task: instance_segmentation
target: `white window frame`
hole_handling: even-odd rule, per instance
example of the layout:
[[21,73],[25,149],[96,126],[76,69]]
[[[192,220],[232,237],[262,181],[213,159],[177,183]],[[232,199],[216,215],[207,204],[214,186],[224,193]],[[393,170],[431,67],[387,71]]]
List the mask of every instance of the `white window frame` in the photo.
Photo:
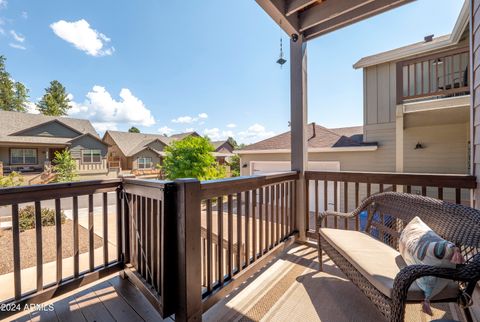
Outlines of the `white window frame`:
[[[101,164],[102,162],[102,154],[100,149],[86,149],[82,150],[82,160],[81,158],[82,164]],[[100,157],[99,161],[95,161],[93,160],[94,154],[94,152],[98,152],[98,154]],[[85,161],[85,157],[89,157],[90,159],[90,161]]]
[[[152,169],[153,165],[152,158],[150,157],[140,157],[138,158],[137,159],[137,168],[141,170],[145,170]],[[149,164],[149,167],[147,167],[147,160]],[[142,167],[141,168],[141,163],[144,166]],[[142,160],[143,162],[140,161]]]
[[[35,148],[11,148],[10,151],[10,164],[13,165],[34,165],[38,164],[38,150]],[[21,163],[13,162],[13,150],[22,151],[22,157],[21,155],[22,161]],[[26,156],[26,153],[24,153],[28,150],[34,151],[34,154],[35,162],[26,162],[25,159],[30,156]]]

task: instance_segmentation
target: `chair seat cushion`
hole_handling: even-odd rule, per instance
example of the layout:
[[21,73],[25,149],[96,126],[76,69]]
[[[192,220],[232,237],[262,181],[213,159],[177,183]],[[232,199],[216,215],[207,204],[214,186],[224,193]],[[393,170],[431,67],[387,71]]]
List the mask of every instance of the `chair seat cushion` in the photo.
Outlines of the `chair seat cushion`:
[[[320,231],[321,236],[356,268],[375,288],[391,299],[394,279],[401,269],[407,265],[398,251],[365,233],[356,231],[345,230],[326,228],[321,228]],[[439,293],[434,296],[432,300],[450,299],[457,297],[459,291],[458,284],[450,280],[446,287]],[[412,283],[407,296],[407,301],[423,301],[424,297],[423,292],[416,283]]]

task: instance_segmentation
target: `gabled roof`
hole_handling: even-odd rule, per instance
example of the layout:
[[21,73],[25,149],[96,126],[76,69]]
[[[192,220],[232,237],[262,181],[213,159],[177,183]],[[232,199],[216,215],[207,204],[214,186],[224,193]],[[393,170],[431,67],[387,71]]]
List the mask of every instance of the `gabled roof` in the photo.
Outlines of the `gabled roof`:
[[[139,133],[135,133],[119,131],[113,131],[107,130],[105,135],[109,134],[113,141],[114,141],[125,156],[131,156],[148,148],[148,145],[155,141],[159,141],[165,145],[170,145],[174,141],[180,140],[188,136],[193,135],[199,136],[197,132],[188,132],[174,135],[167,137],[163,135],[155,134]],[[151,148],[149,150],[157,151]]]
[[64,117],[47,116],[40,114],[35,114],[18,112],[4,111],[0,111],[0,136],[6,136],[21,132],[34,127],[54,121],[67,126],[80,134],[90,133],[91,134],[98,137],[98,135],[89,120]]
[[232,149],[234,148],[230,143],[228,140],[223,140],[219,141],[212,141],[211,143],[215,149],[216,152],[220,146],[221,147],[224,144],[226,143],[230,145],[232,148]]
[[[314,123],[309,123],[307,131],[308,142],[307,140],[308,149],[311,150],[331,149],[333,152],[337,147],[339,151],[343,148],[352,148],[375,147],[377,143],[363,143],[363,126],[329,129]],[[256,152],[260,153],[263,151],[286,151],[291,149],[291,132],[289,131],[247,146],[242,149],[237,151],[240,154],[247,152]]]
[[402,47],[384,52],[362,58],[352,66],[356,69],[363,68],[380,64],[393,61],[402,60],[414,56],[427,53],[433,51],[438,51],[458,44],[462,38],[462,36],[467,29],[469,22],[469,1],[465,0],[464,4],[458,17],[453,30],[451,34],[433,38],[433,40],[428,42],[424,41]]
[[105,142],[97,136],[95,136],[90,133],[86,133],[76,137],[69,140],[68,143],[71,143],[82,138],[87,136],[90,137],[95,140],[107,146],[109,146],[109,144]]

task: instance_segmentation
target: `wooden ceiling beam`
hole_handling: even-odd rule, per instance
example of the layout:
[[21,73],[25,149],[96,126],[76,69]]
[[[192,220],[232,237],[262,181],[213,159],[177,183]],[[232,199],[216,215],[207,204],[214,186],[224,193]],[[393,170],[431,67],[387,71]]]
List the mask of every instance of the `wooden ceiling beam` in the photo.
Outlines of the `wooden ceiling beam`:
[[321,3],[299,14],[300,24],[300,33],[308,29],[332,19],[336,18],[354,10],[361,7],[373,2],[375,0],[334,0],[336,1],[329,0]]
[[326,21],[304,31],[305,40],[310,40],[317,37],[365,19],[411,2],[416,0],[377,0],[357,8],[334,18]]
[[299,23],[298,16],[294,15],[286,16],[286,9],[287,7],[286,0],[256,0],[256,1],[270,17],[274,20],[276,24],[280,26],[289,36],[293,34],[299,34]]
[[289,16],[301,10],[310,5],[314,4],[318,2],[322,2],[324,0],[287,0],[286,12],[286,16]]

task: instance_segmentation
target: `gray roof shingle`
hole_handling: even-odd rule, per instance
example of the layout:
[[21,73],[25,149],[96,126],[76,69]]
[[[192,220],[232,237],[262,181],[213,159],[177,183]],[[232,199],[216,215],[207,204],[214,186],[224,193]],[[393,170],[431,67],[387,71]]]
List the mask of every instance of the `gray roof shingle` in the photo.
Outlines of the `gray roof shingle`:
[[174,135],[167,137],[163,135],[156,134],[138,133],[134,133],[118,131],[112,131],[108,130],[105,134],[109,134],[114,141],[125,156],[131,156],[143,150],[151,143],[156,140],[160,141],[166,145],[170,145],[174,141],[180,140],[190,135],[199,135],[195,132],[190,132],[182,133]]
[[0,142],[11,143],[28,143],[51,144],[65,144],[72,139],[70,138],[52,137],[30,136],[16,136],[14,134],[45,123],[56,121],[62,123],[80,133],[79,135],[90,134],[95,137],[100,138],[92,125],[88,120],[63,117],[46,116],[41,114],[36,114],[7,111],[0,111]]
[[[363,127],[361,126],[343,128],[329,129],[311,122],[307,128],[308,148],[324,148],[349,147],[371,145],[375,143],[363,143]],[[263,140],[247,146],[240,150],[268,150],[291,149],[291,132],[289,131],[264,140]]]

